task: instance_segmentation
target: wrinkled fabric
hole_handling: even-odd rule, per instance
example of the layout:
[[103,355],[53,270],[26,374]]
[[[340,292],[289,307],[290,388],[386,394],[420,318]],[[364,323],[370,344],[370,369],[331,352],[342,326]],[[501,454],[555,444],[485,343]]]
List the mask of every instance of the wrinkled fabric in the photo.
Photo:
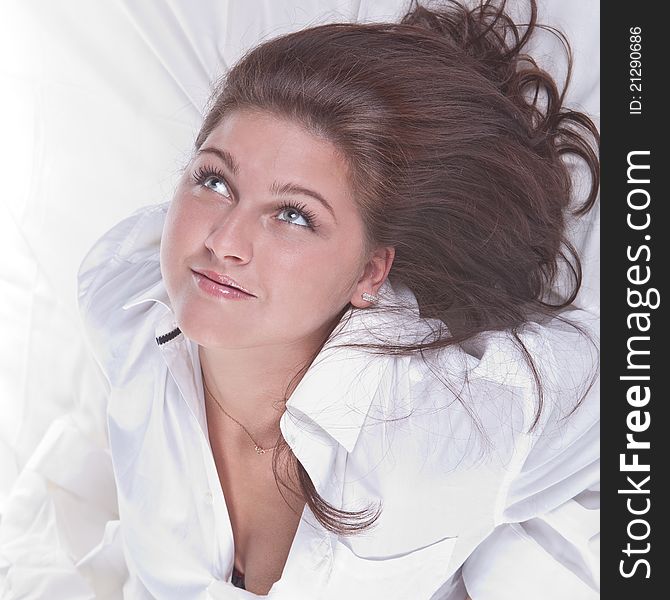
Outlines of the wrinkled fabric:
[[[0,275],[3,300],[0,313],[3,329],[0,417],[0,598],[150,598],[134,571],[126,574],[111,457],[106,434],[107,380],[79,335],[74,291],[75,269],[85,249],[112,223],[139,206],[143,199],[129,190],[145,190],[155,198],[167,198],[184,155],[197,130],[212,81],[261,38],[326,20],[394,20],[407,3],[397,0],[328,0],[255,4],[223,1],[194,4],[188,0],[148,2],[70,0],[56,3],[9,0],[0,25],[7,51],[0,54],[0,70],[6,86],[5,110],[0,112],[1,145],[7,172],[0,225],[5,250]],[[559,26],[567,33],[575,53],[575,69],[567,96],[568,104],[580,106],[596,119],[599,112],[598,79],[598,4],[569,0],[559,3],[539,2],[539,20]],[[584,284],[578,298],[579,306],[598,312],[599,226],[597,209],[567,229],[584,262]],[[495,550],[501,542],[492,537],[488,546],[495,561],[485,562],[493,586],[503,589],[530,576],[509,570]],[[551,36],[539,33],[535,56],[552,71],[562,52],[551,43]],[[547,555],[539,544],[514,544],[511,558],[526,547],[552,568],[555,553]],[[465,596],[462,577],[444,585],[442,595]],[[594,512],[590,499],[586,511],[580,503],[598,493],[587,489],[576,502],[587,520]],[[596,538],[570,547],[595,551]],[[522,519],[522,513],[507,513],[505,519]],[[32,377],[32,366],[39,365],[39,377]]]
[[[577,412],[562,420],[585,391],[596,366],[595,348],[586,337],[559,320],[526,324],[520,336],[536,360],[545,384],[544,410],[536,427],[529,433],[538,406],[533,375],[508,332],[484,333],[467,344],[411,357],[375,356],[362,350],[337,348],[340,342],[412,341],[430,335],[441,323],[420,317],[414,294],[400,283],[387,280],[379,291],[381,307],[398,303],[402,309],[389,314],[377,309],[357,309],[338,326],[289,399],[280,423],[282,434],[311,477],[319,494],[339,509],[351,510],[383,502],[382,514],[372,532],[344,539],[325,530],[306,506],[280,580],[273,585],[267,598],[461,599],[467,590],[473,600],[535,598],[598,598],[598,422],[597,387],[591,388]],[[3,544],[0,566],[7,573],[3,598],[42,597],[33,586],[49,589],[49,598],[258,598],[231,584],[234,554],[232,530],[209,441],[197,344],[179,332],[161,276],[158,252],[168,202],[140,208],[103,235],[86,255],[79,269],[79,309],[107,396],[108,448],[88,447],[75,424],[64,421],[53,432],[32,470],[41,474],[33,488],[50,487],[55,500],[41,504],[43,510],[58,511],[58,484],[76,491],[77,508],[56,532],[47,524],[59,521],[40,514],[20,544]],[[95,549],[74,563],[58,549],[60,534],[96,536]],[[109,518],[101,531],[79,531],[75,513],[102,509]],[[596,337],[596,318],[577,308],[562,314]],[[47,551],[25,569],[32,535]],[[60,471],[54,465],[66,458],[76,464]],[[26,501],[40,506],[37,496]]]

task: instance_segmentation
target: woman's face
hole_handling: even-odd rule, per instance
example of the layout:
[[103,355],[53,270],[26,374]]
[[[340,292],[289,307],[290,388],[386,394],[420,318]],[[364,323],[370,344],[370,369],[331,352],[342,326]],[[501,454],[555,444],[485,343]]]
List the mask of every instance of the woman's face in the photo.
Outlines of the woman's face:
[[[364,256],[364,225],[352,198],[346,165],[331,143],[309,133],[299,125],[263,112],[237,111],[227,115],[211,133],[184,172],[168,211],[161,244],[161,270],[178,324],[186,336],[207,347],[244,348],[265,345],[322,341],[334,318],[350,301],[358,307],[369,305],[359,297],[363,291],[374,292],[384,280],[393,258],[393,251]],[[204,288],[212,283],[194,273],[208,270],[229,277],[253,295],[232,299],[224,287],[210,294]]]

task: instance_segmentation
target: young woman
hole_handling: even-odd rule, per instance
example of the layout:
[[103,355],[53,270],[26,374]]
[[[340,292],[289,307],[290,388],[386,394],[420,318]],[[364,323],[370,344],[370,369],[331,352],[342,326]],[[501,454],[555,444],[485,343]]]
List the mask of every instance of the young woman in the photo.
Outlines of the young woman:
[[[522,52],[537,23],[533,0],[529,24],[516,27],[502,8],[486,3],[472,10],[450,1],[438,8],[411,7],[399,24],[327,24],[269,40],[249,53],[220,81],[172,201],[139,210],[103,235],[83,261],[79,277],[80,308],[98,360],[109,381],[108,429],[119,505],[119,533],[130,578],[125,594],[132,598],[319,598],[446,599],[597,598],[598,442],[596,319],[573,305],[582,280],[579,259],[566,237],[565,224],[571,210],[584,215],[595,203],[598,187],[597,130],[586,115],[567,109],[553,79]],[[590,192],[575,207],[567,154],[585,160],[592,176]],[[572,275],[570,289],[557,289],[558,276]]]

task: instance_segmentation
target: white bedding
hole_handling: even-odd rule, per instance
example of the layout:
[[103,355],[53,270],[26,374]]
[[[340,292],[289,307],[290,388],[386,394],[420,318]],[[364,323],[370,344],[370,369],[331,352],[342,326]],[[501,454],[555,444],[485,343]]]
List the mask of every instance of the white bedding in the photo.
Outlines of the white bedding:
[[[0,346],[0,520],[11,503],[9,494],[22,469],[26,474],[21,485],[14,486],[14,498],[31,485],[76,485],[77,475],[104,445],[103,390],[99,373],[85,344],[76,304],[76,272],[85,252],[104,231],[140,206],[169,200],[179,169],[189,153],[213,79],[258,40],[327,20],[364,20],[395,19],[407,4],[396,0],[295,0],[286,2],[205,0],[4,0],[0,26],[0,132],[0,164],[3,168],[0,231],[3,258],[0,264],[0,321],[3,331]],[[572,43],[575,59],[569,102],[599,120],[599,3],[595,0],[546,0],[540,3],[540,19],[564,29]],[[585,285],[577,303],[597,312],[599,301],[599,212],[575,224],[573,237],[584,259]],[[563,63],[551,36],[544,34],[535,44],[541,64]],[[113,490],[103,489],[82,508],[98,501],[110,505],[101,512],[82,513],[84,519],[99,523],[105,510],[113,512]],[[72,460],[66,464],[51,459],[51,449],[58,444],[70,445]],[[76,531],[66,542],[74,553],[87,546],[86,532]],[[74,423],[89,436],[86,444],[68,435]],[[39,509],[36,504],[26,503],[26,511]],[[25,522],[39,522],[27,513]],[[24,470],[42,439],[42,445]]]

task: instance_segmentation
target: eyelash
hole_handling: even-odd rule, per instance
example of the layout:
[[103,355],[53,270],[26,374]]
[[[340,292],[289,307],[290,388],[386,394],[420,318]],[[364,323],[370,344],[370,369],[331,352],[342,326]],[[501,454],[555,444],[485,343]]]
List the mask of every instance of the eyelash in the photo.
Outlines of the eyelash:
[[[280,204],[275,206],[273,209],[279,211],[291,209],[299,213],[307,222],[307,226],[299,225],[286,221],[289,225],[315,230],[318,226],[316,222],[316,214],[308,209],[304,203],[296,202],[292,203],[285,201]],[[201,185],[210,177],[215,177],[221,180],[228,187],[227,181],[223,173],[215,167],[204,166],[198,168],[193,174],[193,179],[196,184]]]

